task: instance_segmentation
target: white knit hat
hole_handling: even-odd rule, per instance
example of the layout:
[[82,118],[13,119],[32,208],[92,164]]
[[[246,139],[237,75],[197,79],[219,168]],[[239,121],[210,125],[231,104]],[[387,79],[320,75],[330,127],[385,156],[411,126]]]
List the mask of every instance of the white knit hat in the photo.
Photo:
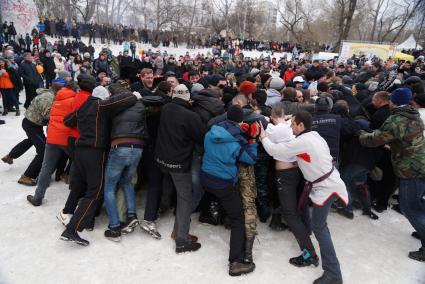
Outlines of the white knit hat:
[[94,87],[92,94],[92,96],[98,98],[102,100],[104,100],[108,99],[110,95],[108,90],[104,87],[103,86],[99,86],[95,88]]
[[172,98],[178,98],[182,99],[186,101],[189,101],[190,99],[190,93],[187,87],[183,84],[180,84],[174,88]]

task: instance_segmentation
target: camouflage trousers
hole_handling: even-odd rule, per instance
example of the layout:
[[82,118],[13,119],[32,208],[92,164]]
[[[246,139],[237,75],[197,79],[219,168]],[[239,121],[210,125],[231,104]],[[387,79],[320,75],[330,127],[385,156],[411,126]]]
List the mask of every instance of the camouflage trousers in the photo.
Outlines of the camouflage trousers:
[[247,237],[253,236],[257,235],[256,225],[257,213],[255,201],[257,195],[255,183],[254,166],[252,165],[245,165],[241,164],[239,167],[238,181],[237,188],[241,194],[244,211],[245,219],[245,233]]

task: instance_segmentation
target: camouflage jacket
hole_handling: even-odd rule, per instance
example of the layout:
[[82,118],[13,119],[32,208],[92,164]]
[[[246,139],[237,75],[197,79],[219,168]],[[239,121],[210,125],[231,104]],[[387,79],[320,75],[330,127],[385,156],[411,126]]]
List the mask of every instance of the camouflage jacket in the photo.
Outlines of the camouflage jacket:
[[45,126],[48,124],[50,116],[50,110],[54,99],[54,95],[52,91],[47,89],[43,89],[41,88],[36,91],[38,95],[34,98],[25,113],[25,117],[32,122],[36,124],[41,126]]
[[393,109],[391,114],[380,128],[371,133],[362,132],[359,138],[361,145],[368,147],[375,147],[387,144],[391,147],[391,153],[393,166],[396,176],[403,178],[425,178],[425,142],[423,134],[424,126],[419,114],[417,110],[410,106],[404,106]]

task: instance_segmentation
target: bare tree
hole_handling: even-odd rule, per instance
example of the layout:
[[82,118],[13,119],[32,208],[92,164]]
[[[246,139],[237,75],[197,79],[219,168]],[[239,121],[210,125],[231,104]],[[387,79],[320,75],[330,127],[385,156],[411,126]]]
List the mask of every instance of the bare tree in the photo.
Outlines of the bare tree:
[[[370,30],[370,35],[369,40],[372,41],[373,41],[375,37],[375,33],[378,20],[382,9],[385,2],[389,3],[389,0],[369,0],[368,3],[368,10],[370,11],[369,14],[373,22],[371,32]],[[377,5],[373,6],[373,4],[375,1]]]
[[[224,22],[224,23],[226,34],[228,34],[229,30],[229,22],[231,13],[231,9],[233,4],[233,1],[229,0],[213,0],[212,3],[218,13],[217,17],[221,17]],[[214,17],[214,14],[213,16],[213,21],[217,21],[217,18]]]
[[339,12],[337,17],[338,21],[338,38],[336,43],[336,47],[340,47],[339,46],[342,40],[346,40],[348,37],[349,32],[351,27],[351,23],[355,12],[357,7],[357,0],[335,0],[336,7]]
[[302,42],[303,34],[306,32],[303,27],[307,27],[307,31],[309,31],[308,26],[311,21],[311,15],[307,12],[302,0],[291,0],[287,1],[283,0],[279,0],[278,5],[278,12],[280,16],[280,22],[293,37],[298,43]]

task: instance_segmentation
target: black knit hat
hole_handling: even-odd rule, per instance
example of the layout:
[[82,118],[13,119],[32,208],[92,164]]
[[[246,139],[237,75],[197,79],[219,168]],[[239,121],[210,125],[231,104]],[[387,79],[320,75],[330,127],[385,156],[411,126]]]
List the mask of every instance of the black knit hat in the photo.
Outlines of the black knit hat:
[[227,112],[227,119],[234,122],[239,123],[243,121],[243,112],[242,108],[238,105],[234,105],[230,106]]

